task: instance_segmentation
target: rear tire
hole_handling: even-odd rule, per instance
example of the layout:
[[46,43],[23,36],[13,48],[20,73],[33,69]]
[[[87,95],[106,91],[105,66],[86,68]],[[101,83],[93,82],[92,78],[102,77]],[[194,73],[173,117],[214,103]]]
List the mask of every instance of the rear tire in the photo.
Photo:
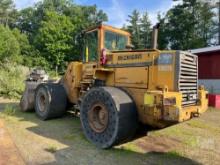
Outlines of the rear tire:
[[30,109],[31,106],[29,105],[29,101],[27,96],[24,94],[23,94],[20,100],[20,105],[19,103],[20,107],[20,110],[24,112],[32,111],[31,107]]
[[37,87],[40,83],[38,82],[30,81],[26,81],[25,84],[26,85],[25,90],[22,95],[22,96],[20,100],[20,110],[24,112],[33,111],[34,111],[34,103],[35,91]]
[[37,87],[35,95],[35,111],[37,115],[40,119],[45,120],[60,117],[62,117],[66,111],[67,99],[66,93],[64,88],[62,85],[58,84],[52,84],[47,83],[49,84],[41,84]]
[[133,136],[136,131],[137,127],[137,114],[135,105],[132,99],[123,91],[117,88],[111,87],[98,87],[90,90],[84,97],[81,106],[80,113],[80,117],[82,126],[84,133],[88,140],[95,144],[97,147],[105,149],[121,143],[126,141]]

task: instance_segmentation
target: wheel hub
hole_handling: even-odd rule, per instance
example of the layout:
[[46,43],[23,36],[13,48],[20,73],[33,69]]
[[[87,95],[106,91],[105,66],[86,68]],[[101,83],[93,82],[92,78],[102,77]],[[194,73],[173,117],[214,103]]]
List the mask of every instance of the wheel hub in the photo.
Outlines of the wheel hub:
[[102,133],[107,127],[108,123],[108,112],[104,105],[98,103],[94,105],[88,112],[89,124],[90,126],[93,130],[94,131],[98,133]]
[[45,111],[46,99],[44,95],[42,93],[39,100],[39,109],[42,113],[43,112]]

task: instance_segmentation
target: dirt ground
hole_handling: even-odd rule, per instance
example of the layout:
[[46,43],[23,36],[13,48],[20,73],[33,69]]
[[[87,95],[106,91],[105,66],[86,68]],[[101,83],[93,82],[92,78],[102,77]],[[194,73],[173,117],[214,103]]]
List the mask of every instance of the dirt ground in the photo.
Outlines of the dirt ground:
[[7,130],[4,125],[3,121],[0,118],[0,164],[3,165],[11,164],[24,165],[25,163],[21,156],[19,151],[15,145]]
[[79,118],[75,117],[70,113],[67,113],[63,118],[46,121],[42,121],[37,118],[34,113],[24,113],[19,111],[18,104],[17,102],[9,100],[0,99],[0,118],[4,120],[5,126],[8,131],[26,164],[45,164],[88,165],[112,165],[130,165],[167,164],[171,165],[186,164],[219,164],[220,160],[220,110],[211,109],[199,118],[196,118],[189,121],[160,130],[152,130],[138,136],[131,142],[115,147],[109,150],[102,150],[98,149],[92,144],[87,141],[82,132]]

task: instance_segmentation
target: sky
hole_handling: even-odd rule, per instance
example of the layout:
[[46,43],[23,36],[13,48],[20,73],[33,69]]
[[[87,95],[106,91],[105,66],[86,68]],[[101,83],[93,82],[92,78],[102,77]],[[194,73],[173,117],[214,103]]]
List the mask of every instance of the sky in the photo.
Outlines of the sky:
[[[158,12],[164,13],[170,9],[170,8],[176,4],[177,3],[170,0],[73,0],[76,4],[85,5],[94,5],[94,4],[99,8],[97,9],[101,9],[106,13],[107,13],[109,21],[108,20],[107,24],[118,27],[122,27],[124,23],[125,24],[129,14],[131,14],[134,9],[136,9],[142,13],[146,11],[148,12],[150,20],[151,20],[152,24],[155,24],[157,21],[157,16]],[[20,9],[31,6],[40,0],[14,0],[16,7],[16,8]]]

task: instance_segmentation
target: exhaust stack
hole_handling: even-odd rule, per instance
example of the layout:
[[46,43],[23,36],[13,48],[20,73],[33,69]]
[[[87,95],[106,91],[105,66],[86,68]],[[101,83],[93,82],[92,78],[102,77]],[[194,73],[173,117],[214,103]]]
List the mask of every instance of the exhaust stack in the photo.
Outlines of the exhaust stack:
[[160,25],[160,23],[157,23],[153,28],[153,32],[152,45],[152,49],[157,49],[158,43],[158,32]]

